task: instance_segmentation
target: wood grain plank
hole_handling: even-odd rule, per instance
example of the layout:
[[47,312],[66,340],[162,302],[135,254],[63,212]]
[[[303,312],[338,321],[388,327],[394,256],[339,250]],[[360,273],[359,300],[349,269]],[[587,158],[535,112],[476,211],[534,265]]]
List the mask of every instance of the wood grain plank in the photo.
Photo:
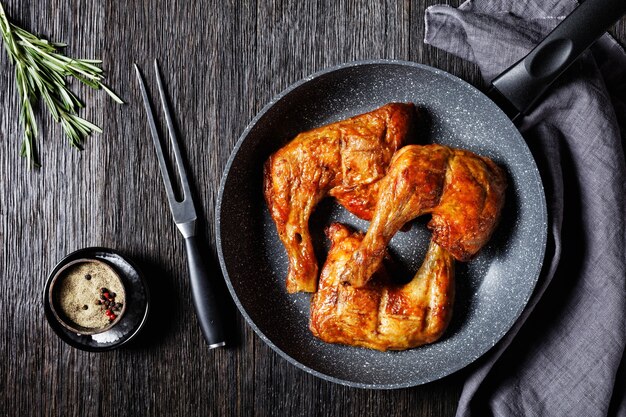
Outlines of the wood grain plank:
[[[80,114],[105,128],[103,133],[86,139],[84,152],[69,148],[61,130],[43,110],[38,113],[41,133],[38,142],[43,168],[31,171],[18,155],[22,129],[18,126],[19,108],[12,67],[3,52],[0,57],[0,105],[0,245],[0,272],[5,281],[0,297],[0,415],[125,416],[150,415],[289,416],[451,416],[455,412],[464,372],[418,388],[389,391],[360,390],[325,382],[295,368],[265,345],[232,309],[227,313],[236,342],[227,349],[208,351],[198,328],[191,302],[183,243],[169,213],[132,67],[135,61],[143,67],[150,90],[156,92],[151,60],[159,59],[176,117],[185,158],[203,222],[200,228],[207,254],[215,259],[214,209],[221,174],[237,138],[254,115],[277,93],[308,74],[346,61],[381,58],[411,60],[436,66],[478,85],[482,82],[475,66],[422,43],[424,10],[436,0],[371,1],[213,0],[200,1],[174,0],[97,1],[43,0],[31,2],[8,0],[2,2],[12,19],[31,30],[68,43],[67,54],[103,59],[109,85],[129,103],[120,107],[102,93],[72,84],[88,106]],[[132,345],[112,352],[96,354],[76,350],[63,343],[46,324],[40,297],[46,275],[64,255],[79,248],[98,245],[112,247],[132,257],[143,267],[150,282],[154,305],[148,327]],[[623,42],[626,38],[626,19],[622,19],[613,31]]]

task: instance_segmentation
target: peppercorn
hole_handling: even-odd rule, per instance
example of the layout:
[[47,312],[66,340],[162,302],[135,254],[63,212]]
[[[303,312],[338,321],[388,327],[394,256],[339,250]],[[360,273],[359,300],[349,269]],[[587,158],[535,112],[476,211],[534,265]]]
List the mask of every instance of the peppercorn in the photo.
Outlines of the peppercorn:
[[85,310],[89,309],[88,308],[88,306],[87,305],[83,305],[82,309]]
[[87,274],[83,277],[87,280],[91,280],[92,276],[89,274]]
[[101,305],[103,310],[109,321],[111,323],[117,318],[119,313],[122,309],[124,303],[118,302],[116,304],[115,298],[117,295],[116,293],[111,291],[105,287],[101,287],[99,293],[100,291],[100,298],[96,302],[97,305]]

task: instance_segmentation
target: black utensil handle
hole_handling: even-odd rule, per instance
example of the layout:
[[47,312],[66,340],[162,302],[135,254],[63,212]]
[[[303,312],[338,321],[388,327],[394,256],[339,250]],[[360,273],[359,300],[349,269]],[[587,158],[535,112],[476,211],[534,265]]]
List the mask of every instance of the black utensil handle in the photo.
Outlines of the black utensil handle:
[[[566,69],[609,28],[619,20],[626,12],[626,0],[587,0],[581,4],[567,17],[539,44],[527,55],[493,80],[492,85],[502,97],[506,99],[518,112],[525,114],[558,76]],[[505,109],[509,114],[511,109]],[[499,101],[497,96],[494,101]]]
[[195,236],[185,238],[193,300],[202,332],[209,345],[209,348],[215,348],[225,345],[225,336],[222,318],[220,314],[220,299],[213,282],[214,276],[210,276],[207,269],[202,255],[199,249],[198,238]]

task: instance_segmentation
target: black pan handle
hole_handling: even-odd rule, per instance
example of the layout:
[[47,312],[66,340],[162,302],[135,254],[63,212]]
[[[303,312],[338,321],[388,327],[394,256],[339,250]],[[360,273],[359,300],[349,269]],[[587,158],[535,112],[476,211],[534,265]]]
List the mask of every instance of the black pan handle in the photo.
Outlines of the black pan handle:
[[216,278],[209,276],[202,254],[199,249],[198,240],[196,236],[185,237],[185,239],[190,277],[193,299],[201,329],[210,349],[223,346],[225,345],[225,334],[220,312],[220,301],[219,296],[211,278]]
[[613,26],[626,12],[626,0],[587,0],[581,4],[567,17],[539,44],[527,55],[494,79],[492,83],[492,93],[496,93],[494,99],[509,115],[522,114],[526,113],[559,75],[566,69],[609,28]]

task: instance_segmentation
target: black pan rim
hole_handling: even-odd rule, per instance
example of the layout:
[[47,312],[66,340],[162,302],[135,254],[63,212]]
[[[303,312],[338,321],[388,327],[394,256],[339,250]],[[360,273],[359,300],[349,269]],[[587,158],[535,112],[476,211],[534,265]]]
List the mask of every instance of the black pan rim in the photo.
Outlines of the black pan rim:
[[[461,370],[492,349],[513,326],[519,318],[534,292],[530,290],[516,312],[511,315],[510,323],[504,326],[505,330],[494,337],[483,351],[469,357],[469,361],[458,366],[449,368],[447,372],[439,377],[388,384],[380,383],[365,383],[337,378],[320,372],[301,363],[283,351],[271,341],[253,321],[240,301],[229,277],[226,263],[223,255],[221,229],[221,208],[225,187],[233,162],[251,130],[266,113],[278,102],[297,88],[320,77],[332,72],[352,67],[373,65],[390,65],[409,66],[441,75],[483,97],[491,103],[495,112],[500,112],[505,119],[505,113],[490,100],[485,94],[469,83],[445,71],[429,66],[409,61],[388,59],[370,60],[352,61],[329,67],[314,73],[292,84],[282,91],[263,107],[248,124],[238,139],[230,155],[221,178],[215,210],[216,245],[220,266],[228,289],[237,307],[247,323],[262,340],[276,352],[293,365],[304,371],[322,379],[335,383],[355,388],[385,390],[407,388],[431,382],[443,378]],[[534,158],[524,140],[522,140],[523,148],[528,154],[528,158],[532,163],[532,170],[540,190],[540,202],[541,218],[537,220],[541,223],[542,234],[539,239],[541,258],[532,274],[532,289],[536,286],[543,263],[547,241],[547,208],[545,196],[545,190]]]

